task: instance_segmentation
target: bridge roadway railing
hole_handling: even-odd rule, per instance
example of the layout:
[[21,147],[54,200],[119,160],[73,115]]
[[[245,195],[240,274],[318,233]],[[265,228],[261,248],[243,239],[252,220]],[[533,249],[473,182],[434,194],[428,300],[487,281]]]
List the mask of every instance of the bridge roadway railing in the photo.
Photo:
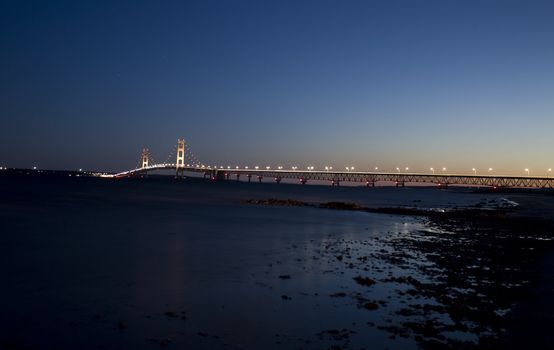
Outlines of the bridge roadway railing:
[[[327,181],[337,185],[343,182],[363,183],[370,185],[380,182],[391,182],[399,186],[403,186],[408,183],[422,183],[435,184],[443,186],[454,185],[500,187],[545,188],[554,188],[554,177],[519,176],[480,175],[444,174],[400,173],[368,172],[340,172],[305,170],[230,169],[219,169],[207,167],[186,166],[181,169],[187,172],[195,172],[210,176],[216,179],[235,179],[243,177],[256,180],[260,180],[268,178],[278,181],[284,179],[299,180],[302,184],[311,181]],[[139,168],[115,174],[104,176],[107,177],[125,177],[156,170],[171,169],[176,170],[176,164],[166,163],[153,165],[143,168]]]

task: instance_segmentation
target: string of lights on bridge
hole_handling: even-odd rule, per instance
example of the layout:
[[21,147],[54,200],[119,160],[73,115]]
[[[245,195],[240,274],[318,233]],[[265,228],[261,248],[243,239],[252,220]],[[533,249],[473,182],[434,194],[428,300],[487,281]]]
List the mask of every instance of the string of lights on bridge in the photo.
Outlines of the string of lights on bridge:
[[485,186],[494,188],[505,187],[554,188],[554,179],[549,177],[552,169],[548,167],[546,176],[531,176],[529,167],[524,169],[526,176],[502,176],[493,174],[493,168],[488,168],[488,172],[484,175],[478,174],[477,168],[472,168],[472,174],[450,174],[445,166],[436,170],[431,166],[428,172],[417,172],[411,171],[410,167],[396,167],[395,171],[385,172],[376,167],[370,171],[361,171],[352,165],[339,169],[335,169],[329,164],[318,170],[312,165],[301,168],[295,165],[286,168],[281,165],[274,167],[270,165],[262,166],[257,165],[253,166],[207,165],[199,161],[192,151],[189,144],[185,145],[184,139],[179,139],[176,146],[171,152],[167,159],[169,161],[173,155],[176,159],[175,163],[164,162],[160,164],[154,163],[149,151],[146,147],[142,153],[140,162],[137,168],[115,174],[105,174],[104,177],[119,178],[138,175],[143,176],[151,171],[175,169],[177,178],[183,178],[185,172],[203,174],[204,178],[208,177],[215,181],[235,179],[239,182],[241,177],[245,177],[249,183],[254,177],[261,183],[264,178],[273,179],[277,184],[284,180],[297,180],[303,185],[310,181],[326,181],[337,187],[343,182],[350,183],[364,183],[369,187],[374,187],[377,182],[384,183],[393,183],[399,188],[411,183],[430,183],[435,184],[442,188],[451,185],[474,186]]
[[[242,169],[247,170],[282,170],[303,171],[304,167],[292,166],[288,167],[280,166],[269,166],[261,167],[257,165],[255,166],[231,166],[227,165],[227,166],[206,165],[199,162],[194,162],[192,163],[187,163],[185,167],[193,167],[210,170],[238,170]],[[314,166],[306,166],[304,171],[310,171],[314,172],[318,171],[335,172],[343,171],[329,166],[325,166],[321,168],[317,168]],[[425,172],[410,172],[410,167],[399,168],[401,167],[396,167],[395,172],[400,174],[402,173],[421,174]],[[355,172],[357,168],[354,166],[347,166],[343,168],[347,172]],[[441,173],[440,174],[448,175],[447,168],[444,167],[440,169]],[[176,165],[173,163],[165,163],[159,164],[154,163],[155,165],[172,166]],[[523,169],[525,175],[531,176],[530,169],[528,168]],[[429,168],[429,173],[434,175],[437,174],[434,167]],[[471,170],[473,175],[478,175],[478,168],[472,168]],[[487,175],[494,175],[493,168],[488,168]],[[548,168],[545,175],[550,176],[552,172],[552,168]],[[373,172],[379,172],[380,168],[378,167],[373,168]],[[361,172],[367,172],[369,171],[357,169]]]

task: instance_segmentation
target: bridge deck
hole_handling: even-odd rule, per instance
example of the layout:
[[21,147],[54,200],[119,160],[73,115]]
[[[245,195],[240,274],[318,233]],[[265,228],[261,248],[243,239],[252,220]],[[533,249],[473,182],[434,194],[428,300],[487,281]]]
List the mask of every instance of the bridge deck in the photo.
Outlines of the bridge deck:
[[[179,168],[186,172],[202,173],[217,179],[236,179],[245,176],[250,179],[254,178],[258,180],[265,178],[275,179],[278,183],[281,179],[295,179],[303,183],[314,180],[321,181],[327,181],[337,185],[342,182],[364,183],[368,185],[373,185],[378,182],[393,182],[399,187],[409,183],[426,183],[446,186],[451,185],[526,188],[554,188],[554,178],[548,177],[524,176],[476,175],[454,174],[395,173],[377,172],[348,172],[300,170],[244,169],[217,169],[208,167],[186,166]],[[105,175],[103,177],[117,178],[126,177],[151,171],[168,169],[173,170],[177,169],[175,164],[163,163],[135,169],[115,174]]]

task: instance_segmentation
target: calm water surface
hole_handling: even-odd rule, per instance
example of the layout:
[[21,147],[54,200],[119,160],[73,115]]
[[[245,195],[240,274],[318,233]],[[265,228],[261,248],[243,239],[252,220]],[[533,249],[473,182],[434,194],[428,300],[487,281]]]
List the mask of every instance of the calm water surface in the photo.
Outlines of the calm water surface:
[[[338,188],[311,186],[161,180],[157,179],[118,181],[94,179],[24,178],[20,179],[1,179],[0,250],[2,285],[0,292],[0,346],[28,349],[157,349],[161,347],[205,349],[319,349],[337,345],[349,348],[416,348],[412,338],[392,338],[375,325],[390,323],[395,309],[406,302],[390,284],[378,283],[370,287],[357,284],[352,277],[365,276],[376,280],[407,273],[384,261],[368,261],[364,267],[345,268],[337,252],[346,250],[365,257],[373,251],[389,249],[384,238],[426,229],[420,219],[398,216],[292,207],[269,207],[240,204],[241,198],[291,198],[315,202],[338,200],[356,202],[371,206],[392,206],[403,205],[436,208],[471,205],[499,197],[456,190],[443,191],[427,188]],[[377,310],[370,311],[360,307],[355,298],[330,296],[337,293],[353,294],[382,304]]]

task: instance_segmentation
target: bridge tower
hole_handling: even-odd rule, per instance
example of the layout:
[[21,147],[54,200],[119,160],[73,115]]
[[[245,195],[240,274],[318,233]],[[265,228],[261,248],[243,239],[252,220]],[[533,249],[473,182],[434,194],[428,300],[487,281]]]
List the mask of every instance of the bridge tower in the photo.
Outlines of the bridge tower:
[[149,166],[149,162],[150,154],[149,150],[146,148],[145,147],[142,151],[142,155],[141,168],[144,168]]
[[185,143],[184,139],[178,139],[177,145],[176,158],[176,164],[175,162],[176,170],[176,177],[182,177],[184,172],[185,147]]

